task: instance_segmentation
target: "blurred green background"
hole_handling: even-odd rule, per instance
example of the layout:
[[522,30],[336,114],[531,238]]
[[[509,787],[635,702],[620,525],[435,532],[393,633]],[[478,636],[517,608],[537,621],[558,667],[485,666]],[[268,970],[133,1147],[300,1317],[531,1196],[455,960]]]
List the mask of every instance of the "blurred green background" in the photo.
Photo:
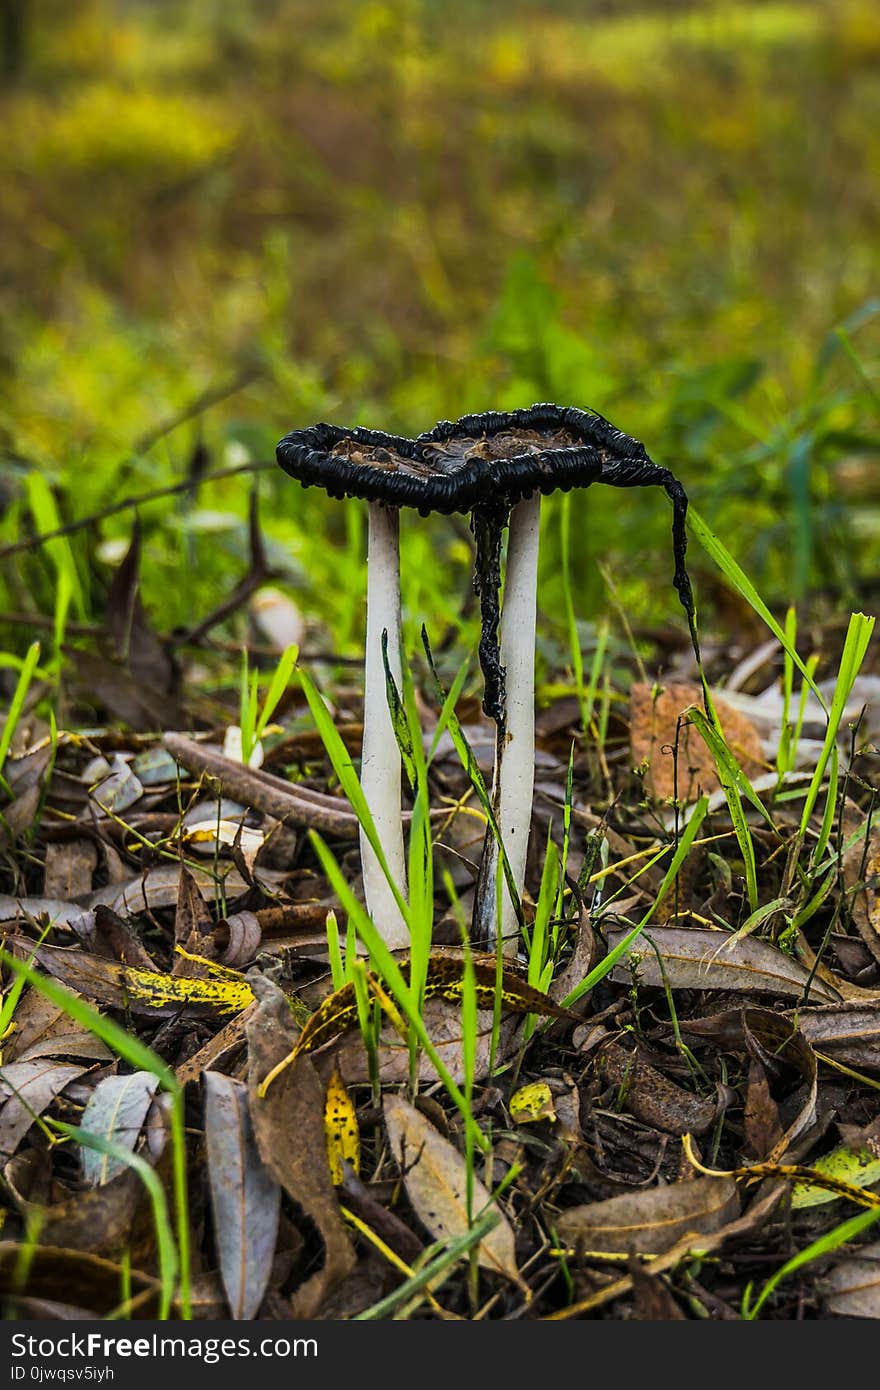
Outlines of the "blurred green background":
[[[878,185],[880,154],[880,9],[874,0],[762,3],[528,0],[149,0],[0,0],[4,45],[0,111],[0,544],[202,471],[271,458],[279,435],[319,419],[413,432],[466,411],[552,400],[600,409],[679,475],[695,503],[775,604],[820,593],[832,605],[873,600],[880,556]],[[160,631],[197,624],[247,568],[246,516],[252,479],[247,475],[141,508],[143,598]],[[303,611],[320,618],[340,650],[356,649],[363,616],[363,515],[266,471],[258,480],[268,555]],[[669,509],[660,493],[595,489],[574,499],[572,548],[577,616],[593,618],[608,601],[596,561],[604,561],[636,620],[683,624],[670,586]],[[108,586],[133,524],[127,511],[60,543],[6,561],[0,582],[2,612],[53,614],[63,565],[74,566],[70,619],[100,625]],[[470,548],[462,525],[403,525],[408,615],[456,626],[468,587]],[[558,502],[546,506],[541,605],[549,631],[561,618]],[[691,546],[705,616],[713,613],[714,580]],[[7,622],[0,645],[20,651],[33,633]],[[244,631],[239,613],[225,627],[231,641]]]

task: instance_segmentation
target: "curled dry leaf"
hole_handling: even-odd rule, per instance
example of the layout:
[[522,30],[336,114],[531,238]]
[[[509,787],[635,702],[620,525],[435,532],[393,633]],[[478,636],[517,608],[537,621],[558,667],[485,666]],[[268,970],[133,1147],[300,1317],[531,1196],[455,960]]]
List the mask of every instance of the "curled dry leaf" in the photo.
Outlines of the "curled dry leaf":
[[[158,1078],[150,1072],[138,1071],[128,1075],[105,1077],[95,1088],[86,1105],[80,1124],[82,1130],[130,1151],[134,1150],[158,1086]],[[90,1186],[102,1186],[127,1167],[123,1160],[107,1153],[100,1152],[83,1145],[81,1151],[84,1178]]]
[[700,1178],[695,1180],[624,1194],[603,1201],[581,1205],[562,1212],[556,1222],[559,1239],[568,1247],[583,1251],[661,1254],[691,1232],[700,1235],[720,1230],[739,1215],[739,1199],[733,1178]]
[[[465,1234],[469,1228],[466,1194],[466,1169],[464,1157],[416,1108],[398,1096],[389,1093],[383,1103],[385,1122],[391,1148],[400,1167],[407,1193],[418,1217],[436,1239],[450,1241]],[[480,1265],[522,1286],[523,1282],[516,1263],[514,1232],[505,1215],[497,1208],[501,1220],[479,1244],[477,1257]],[[473,1186],[473,1216],[478,1215],[491,1200],[491,1194],[475,1176]]]
[[328,1165],[324,1123],[324,1089],[308,1056],[301,1056],[281,1072],[262,1098],[258,1093],[264,1079],[292,1051],[293,1035],[289,1005],[280,990],[265,978],[254,984],[260,992],[259,1004],[247,1028],[249,1055],[248,1078],[250,1110],[259,1153],[267,1169],[316,1226],[324,1245],[324,1264],[294,1293],[291,1314],[299,1318],[315,1317],[328,1293],[350,1273],[354,1265],[354,1253],[342,1221]]
[[262,933],[260,920],[254,912],[245,911],[237,914],[233,914],[219,922],[215,929],[215,941],[221,952],[219,958],[222,964],[235,968],[241,968],[255,959],[260,948]]
[[[665,979],[671,989],[720,990],[774,995],[779,997],[802,998],[808,981],[810,1002],[827,1003],[836,1002],[838,997],[829,985],[816,977],[809,983],[809,972],[801,963],[767,942],[751,937],[738,939],[724,932],[698,928],[650,928],[641,935],[611,972],[611,980],[627,982],[634,967],[641,985],[663,988]],[[627,934],[627,929],[616,928],[608,933],[609,948],[613,949]],[[656,952],[662,960],[662,971]]]
[[204,1072],[205,1098],[205,1131],[215,1240],[222,1279],[233,1319],[251,1319],[256,1317],[268,1283],[277,1238],[280,1210],[281,1187],[262,1163],[253,1130],[246,1085],[218,1072]]

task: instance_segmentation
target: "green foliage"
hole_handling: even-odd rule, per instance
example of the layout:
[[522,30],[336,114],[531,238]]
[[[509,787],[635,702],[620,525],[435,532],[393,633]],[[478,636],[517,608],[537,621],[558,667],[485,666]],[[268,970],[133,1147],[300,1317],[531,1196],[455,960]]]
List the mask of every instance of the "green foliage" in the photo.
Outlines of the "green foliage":
[[[869,0],[691,6],[536,4],[497,8],[467,0],[380,0],[366,7],[295,0],[121,7],[107,0],[72,7],[29,7],[20,71],[3,98],[0,312],[0,471],[7,500],[0,545],[25,525],[80,518],[119,496],[184,478],[198,444],[215,464],[268,461],[282,431],[320,417],[413,430],[468,409],[548,398],[601,408],[673,467],[770,601],[802,598],[817,581],[852,600],[879,562],[876,491],[878,311],[871,214],[861,181],[880,153],[876,75],[880,28]],[[622,600],[637,618],[675,612],[665,587],[667,514],[658,496],[594,488],[565,504],[549,498],[542,567],[542,609],[562,640],[572,632],[566,594],[581,620],[604,602],[596,560],[611,564]],[[195,624],[246,565],[247,481],[205,484],[194,499],[145,505],[142,597],[163,630]],[[347,650],[357,649],[362,623],[362,528],[358,506],[337,507],[268,473],[261,484],[269,560]],[[125,513],[85,535],[37,550],[0,578],[0,609],[52,617],[58,646],[73,620],[95,620],[132,519]],[[470,543],[451,522],[406,518],[401,532],[408,636],[429,618],[472,642],[475,618],[461,604],[469,585]],[[574,673],[588,704],[595,686]],[[21,626],[6,641],[23,650]]]

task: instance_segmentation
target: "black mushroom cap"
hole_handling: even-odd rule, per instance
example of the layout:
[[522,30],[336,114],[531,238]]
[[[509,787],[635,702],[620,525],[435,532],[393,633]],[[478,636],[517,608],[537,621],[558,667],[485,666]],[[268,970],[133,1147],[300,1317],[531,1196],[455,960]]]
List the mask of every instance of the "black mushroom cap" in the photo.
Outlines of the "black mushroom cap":
[[537,492],[547,494],[601,482],[615,487],[662,486],[673,503],[674,585],[687,615],[692,640],[698,653],[692,592],[685,564],[687,495],[671,471],[652,462],[643,445],[594,411],[542,403],[524,409],[467,415],[453,422],[443,421],[414,440],[367,429],[318,424],[286,435],[277,445],[277,463],[305,486],[322,486],[332,498],[350,496],[395,507],[411,507],[424,514],[470,513],[476,544],[475,583],[481,599],[482,623],[480,658],[486,683],[484,709],[504,729],[504,677],[498,646],[501,535],[513,505]]
[[586,486],[602,478],[603,469],[613,461],[622,469],[629,465],[633,479],[617,483],[622,486],[643,484],[645,465],[658,475],[649,480],[659,482],[664,471],[651,464],[643,446],[594,412],[542,403],[528,408],[507,412],[490,411],[440,423],[414,440],[361,428],[346,429],[322,423],[287,435],[276,446],[279,466],[305,486],[320,485],[333,497],[352,496],[397,507],[413,507],[421,513],[470,513],[477,507],[505,502],[508,507],[537,491],[544,493]]

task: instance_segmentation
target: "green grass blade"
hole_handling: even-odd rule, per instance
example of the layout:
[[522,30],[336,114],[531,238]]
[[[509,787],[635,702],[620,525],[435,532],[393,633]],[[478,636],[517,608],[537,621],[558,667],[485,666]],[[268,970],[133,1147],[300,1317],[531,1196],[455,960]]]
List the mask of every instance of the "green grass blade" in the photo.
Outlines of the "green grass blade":
[[288,686],[299,656],[299,648],[297,644],[291,644],[280,655],[254,730],[254,738],[257,742],[262,736]]
[[29,687],[40,657],[40,642],[34,642],[29,648],[24,659],[0,737],[0,784],[7,794],[11,796],[11,790],[3,775],[6,760],[23,708]]
[[314,721],[336,776],[360,823],[388,883],[407,928],[412,932],[412,923],[410,910],[390,870],[365,796],[350,756],[316,687],[306,672],[300,668],[299,677]]
[[826,705],[807,667],[783,630],[759,595],[754,585],[727,549],[696,510],[691,506],[688,511],[689,525],[707,552],[737,591],[761,618],[777,638],[805,679],[825,710]]
[[880,1208],[875,1208],[848,1219],[795,1255],[773,1274],[764,1286],[754,1303],[750,1303],[747,1292],[743,1300],[743,1317],[747,1320],[755,1320],[766,1302],[783,1279],[814,1260],[830,1253],[868,1229],[880,1219]]

